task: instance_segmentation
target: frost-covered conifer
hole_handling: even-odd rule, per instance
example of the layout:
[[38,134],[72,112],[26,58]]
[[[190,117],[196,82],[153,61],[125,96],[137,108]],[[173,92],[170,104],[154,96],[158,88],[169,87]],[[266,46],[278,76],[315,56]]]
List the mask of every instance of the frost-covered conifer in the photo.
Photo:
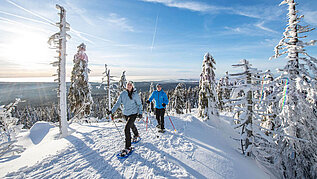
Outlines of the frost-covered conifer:
[[179,83],[176,87],[171,98],[172,104],[173,109],[174,109],[177,114],[182,114],[184,113],[185,105],[185,92],[186,88],[184,83]]
[[277,138],[278,150],[275,154],[275,165],[280,171],[281,177],[286,178],[317,178],[317,101],[316,86],[317,66],[317,59],[309,55],[304,48],[315,44],[316,40],[305,42],[300,40],[308,36],[300,34],[314,30],[315,29],[300,25],[300,21],[304,16],[298,16],[298,12],[294,0],[283,0],[280,5],[284,4],[288,5],[288,24],[279,43],[275,48],[275,53],[274,58],[277,58],[287,53],[287,64],[282,70],[282,75],[275,79],[277,88],[274,95],[276,95],[278,104],[277,113],[280,122],[276,125],[280,128],[280,134]]
[[[153,92],[154,90],[154,87],[153,82],[151,82],[149,90],[149,95],[148,99]],[[154,101],[151,101],[149,108],[150,106],[150,109],[149,109],[151,113],[152,111],[153,115],[155,110],[154,105]]]
[[218,115],[217,104],[218,99],[217,98],[215,78],[215,74],[214,72],[216,63],[213,57],[208,53],[206,53],[204,57],[203,63],[202,66],[202,72],[200,76],[199,89],[199,116],[200,116],[207,119],[211,119],[213,114],[214,115]]
[[125,72],[127,71],[123,71],[123,72],[120,79],[118,83],[118,89],[119,93],[120,93],[126,89],[126,84],[127,82]]
[[[127,82],[125,72],[127,71],[123,71],[123,72],[118,83],[117,89],[116,92],[115,98],[113,98],[114,100],[112,101],[112,105],[113,107],[116,102],[122,91],[124,91],[126,88],[126,84]],[[122,118],[123,116],[121,106],[113,115],[114,118]]]
[[267,137],[263,138],[265,130],[264,132],[261,128],[261,125],[264,114],[261,109],[258,105],[260,103],[260,99],[256,99],[255,95],[260,88],[261,87],[260,83],[262,75],[263,77],[267,73],[262,73],[258,70],[256,68],[252,68],[247,60],[243,60],[238,64],[232,66],[237,67],[243,67],[245,72],[234,74],[230,74],[231,77],[241,80],[234,87],[233,85],[234,90],[232,98],[228,101],[232,102],[226,106],[234,106],[234,110],[236,114],[235,123],[235,128],[240,128],[241,130],[240,134],[241,136],[240,140],[242,153],[248,156],[251,156],[251,154],[258,155],[260,150],[262,150],[262,146],[266,145],[272,141]]
[[224,103],[223,99],[224,93],[223,82],[224,78],[222,78],[218,81],[217,85],[217,89],[216,89],[218,97],[218,103],[217,105],[220,111],[223,111],[224,107]]
[[91,96],[91,87],[88,78],[88,74],[90,71],[88,68],[88,57],[85,52],[86,48],[85,44],[82,43],[77,47],[78,49],[77,53],[74,56],[74,61],[73,59],[74,66],[71,75],[71,83],[68,98],[71,112],[73,113],[76,118],[80,119],[85,116],[89,116],[91,111],[91,105],[93,104],[93,100]]
[[17,134],[19,133],[23,126],[24,125],[17,125],[18,119],[13,117],[11,113],[12,111],[20,101],[20,99],[16,99],[16,101],[6,106],[0,106],[0,157],[7,157],[24,151],[24,148],[21,146],[16,144],[17,140],[16,139]]

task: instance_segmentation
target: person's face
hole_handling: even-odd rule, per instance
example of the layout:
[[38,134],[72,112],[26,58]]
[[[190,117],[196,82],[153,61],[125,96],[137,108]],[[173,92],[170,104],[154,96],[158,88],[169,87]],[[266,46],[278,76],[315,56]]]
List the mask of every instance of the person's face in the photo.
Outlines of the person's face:
[[126,87],[128,91],[131,91],[133,87],[134,86],[130,83],[128,83]]
[[159,85],[158,87],[157,85],[157,90],[160,91],[161,91],[162,87]]

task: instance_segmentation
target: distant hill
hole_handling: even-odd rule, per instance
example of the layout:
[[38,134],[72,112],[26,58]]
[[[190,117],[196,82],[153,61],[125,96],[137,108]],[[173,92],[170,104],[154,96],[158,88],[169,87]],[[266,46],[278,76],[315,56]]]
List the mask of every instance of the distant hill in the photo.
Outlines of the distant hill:
[[[49,105],[53,103],[57,103],[57,95],[56,90],[58,86],[57,83],[47,82],[0,82],[0,105],[7,104],[13,101],[17,98],[21,98],[22,100],[26,100],[26,102],[20,105],[42,106]],[[92,96],[96,96],[105,95],[105,92],[102,87],[98,89],[97,86],[100,86],[100,83],[95,83],[91,83],[92,87]],[[151,82],[135,82],[135,86],[138,91],[140,90],[143,92],[148,91],[150,86]],[[174,89],[179,82],[153,82],[154,86],[158,83],[162,85],[164,90],[169,90]],[[198,82],[192,81],[188,81],[182,80],[186,85],[187,89],[189,86],[194,87],[198,85]],[[70,83],[67,83],[67,89],[69,89]]]

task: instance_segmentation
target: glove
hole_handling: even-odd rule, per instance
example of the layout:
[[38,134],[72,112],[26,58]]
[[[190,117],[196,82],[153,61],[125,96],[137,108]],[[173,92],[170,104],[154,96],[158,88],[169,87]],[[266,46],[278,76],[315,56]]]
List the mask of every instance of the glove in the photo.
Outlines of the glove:
[[142,114],[138,114],[137,117],[138,118],[142,119],[141,118],[143,117]]
[[151,102],[148,100],[145,102],[149,104]]
[[110,110],[106,109],[106,111],[108,115],[112,114],[112,112]]
[[162,106],[165,107],[167,105],[164,103],[162,103]]

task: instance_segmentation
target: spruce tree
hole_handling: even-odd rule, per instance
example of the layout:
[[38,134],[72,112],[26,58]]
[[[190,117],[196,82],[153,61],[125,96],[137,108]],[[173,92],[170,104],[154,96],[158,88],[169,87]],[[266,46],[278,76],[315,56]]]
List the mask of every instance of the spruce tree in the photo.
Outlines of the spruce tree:
[[[118,84],[115,97],[114,96],[112,103],[112,105],[113,107],[116,102],[122,91],[124,91],[126,88],[126,84],[127,82],[125,73],[127,72],[125,71],[123,71],[119,81]],[[120,106],[113,115],[114,118],[123,118],[122,110],[121,106]]]
[[173,109],[174,109],[177,114],[182,114],[184,113],[185,105],[185,90],[186,88],[184,83],[178,83],[178,84],[175,89],[171,98],[172,104]]
[[241,67],[245,69],[242,73],[230,74],[233,78],[240,80],[233,88],[234,89],[232,98],[226,106],[234,106],[235,118],[235,128],[240,128],[240,141],[242,153],[249,157],[253,154],[257,157],[263,154],[263,147],[270,145],[272,141],[269,137],[265,137],[264,132],[261,126],[263,119],[266,114],[262,113],[263,107],[258,105],[261,104],[261,99],[256,99],[256,94],[261,87],[261,77],[265,76],[268,73],[263,73],[255,68],[252,68],[250,63],[246,60],[243,60],[238,64],[232,66],[237,67]]
[[215,74],[214,72],[216,63],[213,57],[208,53],[206,53],[204,57],[203,63],[202,66],[202,72],[200,76],[199,89],[199,116],[207,119],[211,119],[213,114],[214,115],[218,115],[217,105],[218,101],[216,90]]
[[68,98],[71,112],[72,112],[75,118],[80,119],[89,116],[91,111],[91,105],[93,104],[93,100],[91,94],[91,88],[88,77],[88,73],[91,71],[88,68],[88,57],[85,52],[86,50],[86,45],[83,43],[77,47],[78,49],[77,53],[74,56],[74,61],[73,59],[74,66],[71,75],[71,83]]
[[300,40],[308,36],[300,34],[315,30],[307,26],[300,25],[301,20],[304,16],[298,16],[298,12],[294,0],[283,0],[280,5],[284,4],[288,5],[288,24],[279,43],[275,48],[275,59],[287,53],[287,65],[281,70],[281,74],[276,80],[276,89],[274,93],[277,98],[278,107],[276,108],[279,123],[277,124],[280,134],[277,138],[278,148],[275,157],[275,165],[280,171],[281,177],[286,178],[317,178],[317,103],[316,85],[317,67],[316,68],[317,60],[306,52],[305,47],[310,46],[315,44],[316,40],[305,42]]

